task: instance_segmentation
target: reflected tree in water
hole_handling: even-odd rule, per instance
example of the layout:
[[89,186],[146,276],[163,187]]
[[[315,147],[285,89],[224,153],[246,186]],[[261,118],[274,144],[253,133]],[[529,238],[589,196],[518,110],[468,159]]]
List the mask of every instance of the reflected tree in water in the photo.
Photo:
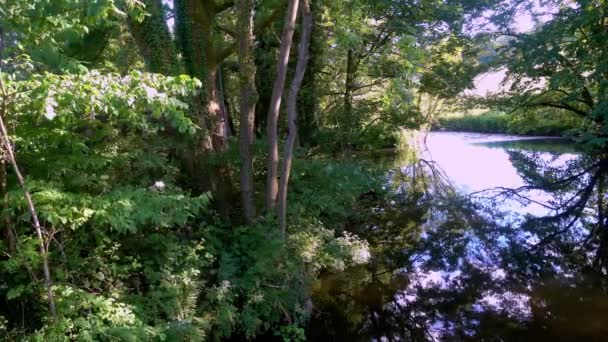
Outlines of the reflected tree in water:
[[[608,332],[600,322],[608,313],[608,302],[605,298],[606,260],[605,256],[606,222],[604,182],[606,162],[582,154],[556,167],[557,154],[550,158],[545,154],[510,151],[510,158],[528,185],[517,189],[498,188],[471,196],[462,194],[450,184],[433,162],[417,160],[390,172],[387,190],[392,194],[385,203],[378,204],[378,196],[369,193],[360,201],[348,229],[366,238],[373,248],[370,263],[324,278],[315,288],[316,309],[309,331],[309,338],[328,340],[495,340],[500,341],[554,338],[563,339],[582,337],[594,340]],[[514,200],[526,204],[535,202],[547,212],[544,216],[518,215],[499,208],[501,203]],[[551,200],[543,202],[532,197],[534,191],[546,192]]]

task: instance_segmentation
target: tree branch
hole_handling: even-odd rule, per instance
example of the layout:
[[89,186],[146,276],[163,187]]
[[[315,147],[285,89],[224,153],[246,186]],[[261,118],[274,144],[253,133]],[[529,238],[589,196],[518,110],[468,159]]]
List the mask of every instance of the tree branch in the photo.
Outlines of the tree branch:
[[[279,8],[275,8],[269,16],[259,20],[256,24],[254,30],[254,35],[258,35],[262,31],[272,24],[274,20],[275,20],[280,16],[281,12],[281,7],[277,7]],[[217,58],[218,63],[224,60],[237,50],[238,44],[235,42],[218,53]]]
[[540,102],[532,103],[523,105],[526,107],[535,107],[542,106],[562,109],[570,111],[577,114],[582,117],[586,117],[588,116],[588,112],[578,109],[572,106],[565,103],[559,102],[559,103],[548,101],[542,101]]
[[43,236],[42,230],[32,198],[26,187],[25,181],[17,164],[8,132],[4,123],[4,119],[7,109],[7,93],[0,73],[0,90],[2,94],[2,105],[0,111],[0,134],[1,142],[4,148],[5,156],[11,164],[27,202],[28,207],[32,220],[33,227],[39,240],[39,250],[42,260],[43,271],[45,279],[45,286],[47,294],[47,300],[52,321],[57,321],[57,314],[52,287],[52,282],[48,258],[48,251],[45,245],[45,240]]

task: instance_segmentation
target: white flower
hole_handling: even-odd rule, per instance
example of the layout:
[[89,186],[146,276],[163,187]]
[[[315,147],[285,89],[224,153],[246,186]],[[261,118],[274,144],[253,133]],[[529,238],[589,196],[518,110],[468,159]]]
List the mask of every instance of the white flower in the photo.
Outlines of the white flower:
[[146,94],[146,95],[149,99],[153,99],[154,98],[158,95],[158,91],[157,90],[146,85],[143,85],[143,89],[145,90]]
[[162,181],[159,180],[154,183],[153,188],[157,190],[164,190],[166,186],[166,184]]
[[49,94],[45,101],[44,112],[45,117],[50,120],[54,119],[56,116],[55,107],[57,103],[52,96],[52,95]]

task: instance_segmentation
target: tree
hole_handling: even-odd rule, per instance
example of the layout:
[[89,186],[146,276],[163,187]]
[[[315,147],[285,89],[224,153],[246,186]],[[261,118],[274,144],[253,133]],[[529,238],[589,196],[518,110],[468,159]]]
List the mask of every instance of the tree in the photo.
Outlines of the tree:
[[577,241],[577,248],[586,248],[593,244],[595,249],[594,268],[600,273],[605,271],[608,266],[608,230],[604,200],[606,165],[606,149],[608,145],[608,137],[606,133],[608,103],[606,77],[608,73],[607,55],[605,43],[608,38],[605,14],[608,8],[604,2],[582,0],[574,2],[551,1],[545,4],[545,8],[555,8],[550,20],[539,24],[531,32],[517,33],[510,29],[509,18],[518,11],[530,10],[520,4],[508,4],[493,18],[498,28],[491,37],[501,37],[503,43],[497,47],[496,56],[491,60],[490,66],[507,69],[506,90],[494,95],[487,103],[504,108],[516,114],[534,115],[549,112],[562,115],[568,113],[581,119],[583,123],[575,135],[589,156],[580,158],[575,162],[560,170],[544,167],[543,160],[515,153],[511,157],[523,168],[520,172],[530,185],[522,188],[508,191],[509,196],[520,196],[522,192],[533,189],[543,189],[557,195],[567,193],[566,198],[555,206],[556,213],[543,218],[528,220],[527,227],[536,231],[542,238],[537,248],[538,252],[552,244],[558,246],[562,245],[561,237],[567,235],[576,226],[584,223],[585,211],[590,210],[596,212],[596,220],[585,242]]
[[405,1],[363,1],[347,2],[337,1],[325,4],[325,10],[331,13],[316,27],[326,30],[325,35],[316,33],[314,37],[327,36],[323,49],[324,59],[332,62],[324,64],[319,74],[317,82],[321,96],[319,112],[323,114],[318,120],[321,124],[321,132],[331,129],[332,134],[340,138],[324,141],[327,145],[339,143],[341,149],[349,147],[361,148],[370,140],[386,145],[395,143],[381,137],[390,136],[401,126],[417,127],[423,119],[416,107],[414,94],[420,86],[420,77],[433,62],[433,47],[449,40],[468,39],[463,32],[463,23],[481,13],[492,5],[493,1],[470,3],[451,1],[440,3],[431,1],[413,2]]
[[289,131],[285,144],[284,149],[278,193],[278,206],[279,226],[281,237],[285,239],[286,229],[287,203],[287,194],[293,156],[293,152],[298,132],[297,122],[298,118],[297,100],[308,62],[309,54],[309,46],[313,22],[313,18],[311,12],[309,0],[300,0],[300,8],[302,15],[302,27],[298,51],[297,65],[294,77],[291,84],[289,94],[287,100],[288,123]]
[[253,53],[254,38],[253,31],[253,20],[254,6],[252,0],[240,0],[239,5],[239,67],[240,95],[241,99],[240,114],[239,151],[241,159],[240,174],[241,198],[243,206],[245,219],[250,223],[254,222],[255,214],[255,203],[254,192],[253,167],[252,145],[254,137],[254,130],[255,108],[258,97],[256,89],[255,80],[256,68]]
[[[7,110],[11,104],[10,102],[15,94],[9,94],[4,85],[3,76],[0,72],[0,90],[1,94],[0,117],[0,134],[2,157],[10,163],[17,178],[26,200],[33,227],[37,236],[44,277],[44,283],[49,311],[52,320],[56,321],[58,316],[54,298],[52,277],[49,262],[49,253],[47,240],[43,235],[43,229],[40,223],[35,205],[29,190],[27,188],[25,180],[18,165],[8,131],[5,124],[4,118],[10,114]],[[7,170],[4,170],[5,175]]]
[[581,1],[568,5],[557,0],[554,4],[559,9],[550,20],[528,33],[514,33],[506,29],[498,31],[495,35],[507,35],[508,41],[498,49],[498,54],[494,62],[496,67],[506,67],[509,87],[505,92],[498,94],[496,100],[511,109],[532,110],[543,107],[558,111],[566,111],[580,117],[588,122],[587,131],[581,133],[586,143],[593,149],[602,150],[608,142],[605,132],[606,118],[606,88],[605,79],[608,71],[607,54],[604,43],[608,37],[605,29],[607,25],[604,14],[608,9],[603,2],[591,1]]
[[291,46],[295,28],[299,2],[298,0],[289,0],[282,35],[279,56],[277,62],[277,69],[268,113],[267,124],[268,158],[266,192],[266,208],[272,211],[275,207],[277,202],[278,188],[278,167],[279,163],[278,140],[278,119],[281,102],[287,71]]

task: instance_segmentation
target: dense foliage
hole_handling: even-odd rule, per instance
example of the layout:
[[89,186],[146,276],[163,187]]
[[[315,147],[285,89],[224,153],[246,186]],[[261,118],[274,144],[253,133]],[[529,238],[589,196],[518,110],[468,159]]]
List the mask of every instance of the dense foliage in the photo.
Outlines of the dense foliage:
[[432,129],[437,130],[486,133],[504,133],[520,135],[543,136],[558,136],[571,137],[577,134],[582,124],[578,117],[565,113],[550,111],[541,112],[509,114],[501,112],[489,111],[481,114],[475,115],[449,116],[437,118],[437,122],[433,122]]
[[[401,171],[387,175],[375,166],[351,158],[357,152],[404,145],[403,129],[425,129],[435,123],[446,129],[573,136],[583,142],[592,155],[561,170],[538,171],[524,155],[512,154],[531,188],[549,187],[561,197],[565,193],[556,184],[584,189],[560,203],[558,213],[541,221],[530,219],[525,228],[548,239],[564,220],[585,216],[589,229],[584,251],[594,255],[594,276],[608,270],[608,222],[603,194],[606,159],[606,2],[595,0],[573,2],[543,1],[536,5],[508,1],[360,0],[213,0],[96,0],[0,0],[0,339],[43,341],[183,341],[260,339],[305,340],[305,327],[316,312],[311,297],[325,286],[319,278],[339,279],[343,271],[357,272],[367,279],[361,287],[379,286],[375,299],[393,296],[409,258],[427,247],[434,248],[425,268],[447,260],[448,266],[458,264],[457,256],[442,256],[443,252],[462,252],[472,237],[461,234],[464,230],[492,224],[474,203],[460,197],[427,162],[409,153]],[[443,104],[461,103],[463,90],[472,86],[477,73],[507,67],[510,90],[474,102],[498,111],[474,117],[440,119]],[[530,32],[514,34],[510,29],[515,13],[552,7],[551,18]],[[350,307],[352,315],[345,320],[353,330],[369,321],[366,307]],[[399,326],[401,337],[426,340],[429,333],[414,319],[410,330]],[[345,303],[344,292],[332,298],[319,297],[335,308]],[[423,228],[434,217],[440,219],[436,230]],[[423,234],[429,234],[441,243],[421,243]],[[578,248],[561,240],[557,247]],[[596,212],[588,219],[589,206]]]

